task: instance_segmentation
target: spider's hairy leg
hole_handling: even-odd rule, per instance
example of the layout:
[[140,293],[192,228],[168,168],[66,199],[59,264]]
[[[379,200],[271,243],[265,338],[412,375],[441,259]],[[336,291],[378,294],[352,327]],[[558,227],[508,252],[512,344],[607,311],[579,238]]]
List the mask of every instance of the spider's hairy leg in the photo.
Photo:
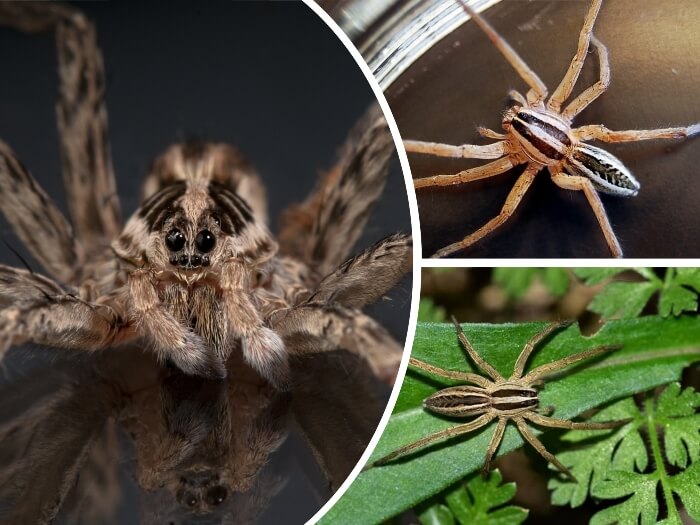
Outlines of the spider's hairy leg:
[[482,478],[487,478],[491,468],[491,462],[501,442],[507,423],[507,418],[499,418],[499,420],[493,435],[489,443],[483,467],[482,468]]
[[602,202],[598,193],[590,180],[584,177],[569,175],[552,168],[550,171],[553,182],[562,188],[577,191],[583,191],[594,213],[608,245],[612,255],[618,258],[623,256],[622,249],[609,221]]
[[512,418],[524,439],[530,443],[541,456],[554,465],[573,482],[577,482],[577,479],[573,475],[554,455],[547,451],[545,447],[539,439],[532,433],[523,417],[521,416],[516,416]]
[[61,348],[89,351],[98,350],[133,337],[122,318],[109,306],[87,302],[74,295],[68,293],[57,284],[49,279],[27,271],[4,266],[0,266],[0,360],[10,345],[29,341],[38,344]]
[[[406,140],[402,142],[407,152],[433,155],[441,157],[462,158],[489,159],[498,159],[507,153],[507,145],[504,141],[486,145],[474,145],[468,144],[458,145],[410,140]],[[493,137],[493,135],[486,135],[485,132],[496,133],[484,128],[479,128],[479,132],[484,136]],[[506,138],[502,134],[495,138]]]
[[534,180],[537,173],[541,168],[539,165],[529,164],[517,180],[509,194],[500,213],[475,232],[466,237],[461,241],[452,244],[437,251],[432,257],[437,258],[444,257],[470,246],[496,229],[504,224],[507,220],[514,212]]
[[504,157],[484,165],[462,171],[456,174],[442,175],[436,175],[413,180],[415,190],[427,187],[438,186],[449,186],[483,179],[502,174],[516,165],[514,161],[508,157]]
[[573,430],[577,429],[582,430],[598,430],[611,429],[619,427],[628,423],[633,420],[630,418],[620,420],[599,422],[575,422],[568,420],[564,420],[553,418],[532,412],[524,412],[523,417],[538,425],[549,427]]
[[291,355],[302,355],[344,349],[365,359],[375,375],[387,383],[392,384],[397,373],[403,351],[402,346],[376,321],[359,310],[332,303],[305,303],[298,306],[276,312],[270,319],[271,327],[283,337]]
[[397,458],[441,440],[451,438],[474,431],[484,426],[494,419],[494,416],[490,414],[484,414],[467,423],[453,426],[441,431],[437,431],[414,442],[406,445],[387,455],[366,465],[362,470],[367,470],[374,467],[384,465]]
[[157,354],[162,359],[171,359],[179,368],[187,373],[212,377],[225,377],[226,371],[223,361],[209,349],[204,340],[198,335],[182,326],[162,305],[157,292],[156,286],[150,273],[145,270],[136,270],[129,275],[128,284],[133,321],[137,324],[138,331],[152,343]]
[[414,367],[434,375],[448,379],[467,382],[475,384],[485,388],[491,384],[487,379],[477,374],[457,371],[447,370],[429,364],[412,357],[410,357],[409,364]]
[[306,301],[315,303],[330,302],[336,302],[350,307],[359,308],[377,301],[396,285],[412,268],[412,237],[407,234],[396,234],[381,240],[357,255],[347,260],[337,269],[323,279],[316,289]]
[[481,357],[474,349],[470,342],[464,333],[460,324],[459,324],[453,315],[451,319],[454,325],[459,340],[471,359],[472,359],[479,369],[486,373],[494,380],[500,380],[504,379],[498,371]]
[[594,35],[591,35],[591,41],[598,55],[599,61],[599,79],[594,85],[589,87],[568,105],[563,112],[562,116],[570,121],[584,109],[606,91],[610,83],[610,68],[607,49]]
[[60,85],[57,115],[63,162],[63,172],[70,211],[77,237],[88,246],[104,249],[108,240],[117,237],[121,228],[120,210],[107,136],[107,112],[104,100],[105,88],[105,77],[101,52],[97,45],[95,29],[80,11],[68,6],[53,3],[9,2],[0,7],[0,22],[30,33],[52,31],[56,33]]
[[527,360],[532,352],[538,344],[556,330],[570,326],[575,321],[567,321],[563,322],[553,322],[546,326],[543,330],[536,334],[527,342],[517,360],[514,369],[514,371],[510,379],[518,379],[522,376]]
[[374,204],[384,188],[389,166],[389,161],[395,149],[391,133],[378,105],[372,105],[350,133],[341,150],[339,161],[319,182],[313,193],[304,202],[285,211],[279,236],[281,253],[294,256],[316,270],[321,275],[325,275],[338,266],[347,257],[365,225]]
[[601,0],[593,0],[590,6],[580,33],[576,52],[562,80],[553,93],[547,104],[547,108],[558,113],[563,103],[570,95],[582,69],[588,50],[594,24],[603,1]]
[[532,103],[546,99],[547,93],[547,87],[539,77],[525,62],[507,42],[473,9],[462,0],[459,1],[463,8],[488,37],[494,45],[502,54],[511,65],[530,88],[527,94],[527,100]]
[[700,135],[700,123],[696,123],[685,127],[663,128],[651,130],[637,130],[615,131],[609,129],[603,125],[588,125],[579,127],[572,130],[573,135],[580,140],[584,141],[595,139],[610,143],[631,142],[646,140],[671,139],[683,139]]
[[56,206],[17,158],[12,150],[4,142],[0,141],[0,209],[19,237],[35,259],[54,277],[64,282],[75,283],[76,273],[82,262],[82,251],[73,234],[71,226]]
[[[223,264],[221,275],[220,285],[223,295],[223,301],[226,311],[230,335],[241,339],[243,355],[247,363],[279,389],[286,389],[289,378],[289,366],[284,341],[272,330],[264,326],[262,318],[252,301],[248,290],[250,286],[250,271],[241,260],[234,259]],[[221,358],[225,361],[229,355],[222,355]],[[220,352],[226,349],[215,349]]]
[[620,349],[623,345],[605,345],[587,350],[538,367],[531,371],[522,378],[523,382],[530,384],[549,374],[564,368],[572,364],[609,352],[615,351]]

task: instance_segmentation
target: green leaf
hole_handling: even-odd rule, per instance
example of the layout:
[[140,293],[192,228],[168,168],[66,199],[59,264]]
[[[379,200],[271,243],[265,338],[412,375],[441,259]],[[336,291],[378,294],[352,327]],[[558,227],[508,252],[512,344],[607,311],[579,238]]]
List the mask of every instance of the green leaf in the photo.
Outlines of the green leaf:
[[549,289],[553,296],[558,297],[563,296],[569,288],[570,281],[571,279],[569,273],[566,269],[558,267],[552,267],[548,268],[544,268],[541,277],[544,284]]
[[641,313],[644,307],[659,288],[656,283],[645,282],[641,283],[619,282],[613,282],[607,286],[604,290],[597,294],[589,305],[590,310],[600,314],[607,319],[615,317],[625,319],[636,317]]
[[503,268],[495,268],[493,272],[492,280],[503,287],[504,291],[510,296],[516,298],[522,298],[530,287],[537,273],[537,269],[528,267],[505,267]]
[[688,286],[695,289],[696,291],[700,292],[700,268],[677,268],[675,282],[678,284]]
[[[516,488],[514,483],[501,484],[502,477],[499,471],[494,470],[485,481],[480,475],[472,475],[466,483],[460,482],[446,491],[439,499],[446,502],[446,506],[440,503],[431,506],[419,514],[419,519],[423,525],[435,523],[458,523],[462,525],[517,525],[526,519],[528,511],[520,507],[510,505],[504,506],[515,496]],[[445,510],[450,513],[451,521],[429,521],[440,513],[441,519],[446,519]]]
[[574,268],[573,272],[579,279],[583,280],[586,284],[591,285],[598,284],[628,270],[625,268],[604,268],[588,267],[586,268]]
[[[541,406],[555,406],[554,417],[568,419],[594,407],[679,379],[682,370],[691,363],[700,359],[700,321],[691,317],[669,318],[649,317],[609,322],[593,337],[583,337],[574,325],[551,337],[531,357],[528,369],[604,344],[625,344],[623,349],[549,379],[540,395]],[[384,466],[370,469],[362,473],[320,522],[325,524],[346,523],[349,515],[356,523],[370,524],[379,523],[412,507],[481,468],[494,425],[490,425],[475,432],[422,450]],[[429,434],[455,425],[454,421],[438,417],[423,410],[421,406],[423,398],[450,383],[410,369],[404,381],[394,413],[372,455],[373,460]],[[503,374],[509,375],[524,344],[544,327],[543,323],[497,325],[481,324],[464,325],[464,330],[477,352]],[[443,369],[473,371],[473,366],[465,358],[452,326],[447,324],[419,323],[416,329],[413,356]],[[522,445],[522,440],[513,425],[508,425],[498,452],[504,454]]]
[[[667,387],[654,402],[653,394],[648,394],[643,414],[629,398],[607,408],[596,415],[595,420],[631,417],[632,421],[619,430],[588,447],[559,454],[559,459],[572,470],[580,483],[551,479],[548,486],[553,490],[553,503],[559,505],[569,504],[573,507],[580,505],[590,494],[600,499],[627,499],[597,513],[590,522],[598,524],[621,523],[657,523],[659,509],[657,495],[660,487],[668,514],[665,523],[680,524],[680,516],[675,504],[674,493],[678,495],[690,514],[695,516],[700,510],[700,472],[698,468],[700,456],[700,415],[695,413],[700,404],[700,394],[691,388],[682,391],[678,382]],[[590,431],[573,431],[566,434],[563,439],[581,444],[589,437]],[[669,464],[684,468],[694,462],[692,467],[673,476],[667,472],[663,455],[667,458]],[[663,434],[665,447],[661,448],[660,430]],[[654,469],[647,473],[648,465]],[[648,438],[642,438],[643,432]]]
[[507,267],[503,268],[495,268],[493,272],[492,280],[503,287],[504,291],[511,297],[518,299],[522,298],[538,278],[548,289],[553,296],[557,297],[561,296],[567,291],[570,280],[569,274],[566,269],[555,267],[556,268]]
[[430,297],[421,297],[419,302],[418,321],[425,322],[444,322],[447,318],[447,316],[444,308],[436,305]]
[[698,305],[697,294],[689,290],[678,284],[672,284],[663,288],[659,302],[659,315],[666,317],[670,315],[677,316],[686,311],[697,311]]

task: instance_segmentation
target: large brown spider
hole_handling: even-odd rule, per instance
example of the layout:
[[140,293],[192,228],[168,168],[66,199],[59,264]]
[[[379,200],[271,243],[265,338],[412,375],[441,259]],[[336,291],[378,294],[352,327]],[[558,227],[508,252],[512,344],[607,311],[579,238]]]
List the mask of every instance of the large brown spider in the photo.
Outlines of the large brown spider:
[[513,421],[523,437],[536,449],[538,453],[573,481],[577,481],[572,473],[551,454],[530,430],[526,421],[542,426],[566,429],[610,429],[626,424],[627,420],[603,422],[575,422],[568,420],[556,419],[542,413],[552,412],[551,406],[543,410],[538,409],[538,392],[534,387],[543,377],[580,361],[621,348],[621,345],[607,345],[587,350],[538,367],[523,375],[528,358],[538,344],[558,329],[569,326],[571,322],[553,322],[530,339],[523,348],[516,362],[513,373],[509,378],[505,378],[491,365],[482,359],[474,349],[453,316],[453,321],[459,340],[476,366],[491,379],[473,373],[445,370],[414,358],[410,359],[410,365],[434,375],[471,384],[449,387],[439,390],[424,400],[423,405],[427,411],[455,418],[479,416],[467,423],[457,425],[433,433],[400,448],[367,465],[366,469],[385,464],[397,458],[441,440],[451,438],[474,431],[488,424],[495,419],[498,421],[487,450],[482,472],[485,477],[490,469],[491,461],[500,444],[508,421]]
[[[509,94],[514,104],[503,116],[503,133],[479,127],[480,135],[499,141],[488,145],[454,145],[407,140],[404,144],[408,152],[460,158],[498,159],[484,165],[449,175],[436,175],[414,180],[415,189],[465,183],[499,175],[518,165],[526,164],[526,168],[518,178],[499,214],[470,235],[437,251],[432,257],[444,257],[469,247],[501,226],[510,218],[538,173],[546,166],[555,185],[565,189],[583,191],[594,213],[613,256],[622,257],[622,250],[610,224],[598,192],[626,197],[635,196],[641,186],[620,160],[604,150],[584,143],[593,139],[609,142],[629,142],[654,139],[680,139],[700,133],[700,123],[689,126],[648,130],[612,131],[602,125],[587,125],[572,129],[572,119],[609,88],[610,72],[607,49],[591,32],[603,0],[593,0],[580,33],[577,51],[563,79],[547,101],[548,90],[540,78],[481,16],[462,1],[462,6],[513,67],[530,88],[525,97],[513,90]],[[600,66],[600,79],[575,98],[562,110],[562,106],[569,97],[578,78],[591,42],[598,55]]]
[[27,341],[54,347],[89,351],[130,342],[147,343],[161,358],[172,362],[187,373],[222,377],[230,353],[240,349],[247,363],[278,387],[286,386],[289,356],[343,348],[364,357],[376,375],[390,381],[397,369],[402,349],[384,328],[360,310],[392,288],[411,268],[411,238],[407,235],[391,235],[355,257],[346,259],[365,224],[371,207],[383,189],[394,141],[378,108],[368,111],[343,147],[339,165],[324,177],[306,201],[286,212],[278,242],[269,234],[264,188],[255,171],[234,147],[218,143],[189,142],[173,146],[156,160],[144,184],[144,203],[122,228],[108,143],[103,63],[92,24],[77,9],[54,3],[1,2],[0,23],[29,33],[56,32],[61,93],[57,110],[65,179],[72,225],[67,221],[5,143],[0,141],[0,208],[22,241],[51,277],[0,265],[0,360],[10,345]]

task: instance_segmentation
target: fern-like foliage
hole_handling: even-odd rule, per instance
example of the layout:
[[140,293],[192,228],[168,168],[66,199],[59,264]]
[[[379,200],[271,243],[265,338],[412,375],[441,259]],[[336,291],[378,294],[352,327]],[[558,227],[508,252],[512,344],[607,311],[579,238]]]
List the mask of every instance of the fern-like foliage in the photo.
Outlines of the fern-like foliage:
[[637,274],[638,280],[631,282],[612,281],[590,302],[589,309],[607,318],[619,318],[624,319],[638,317],[654,295],[658,293],[658,312],[662,317],[677,316],[685,312],[698,312],[698,293],[700,293],[700,268],[667,268],[663,279],[659,278],[652,268],[576,268],[573,273],[588,285],[600,284],[630,270]]
[[508,504],[514,496],[516,491],[515,483],[508,483],[502,484],[502,476],[498,470],[493,470],[486,479],[482,479],[481,474],[474,474],[468,477],[465,481],[459,482],[417,509],[418,519],[422,525],[517,525],[523,522],[527,517],[528,511],[521,507]]
[[661,523],[681,525],[679,505],[684,507],[691,518],[700,523],[700,414],[696,413],[700,405],[700,394],[691,388],[681,390],[679,383],[672,383],[656,398],[648,392],[641,411],[631,398],[625,399],[596,414],[596,420],[631,418],[631,423],[602,439],[590,431],[572,431],[563,436],[564,440],[586,446],[577,450],[560,453],[558,458],[573,471],[580,483],[553,478],[549,483],[554,504],[576,507],[582,504],[590,495],[601,500],[612,499],[619,501],[594,515],[591,525],[604,525],[616,523],[657,523],[661,512],[657,494],[662,494],[665,517]]

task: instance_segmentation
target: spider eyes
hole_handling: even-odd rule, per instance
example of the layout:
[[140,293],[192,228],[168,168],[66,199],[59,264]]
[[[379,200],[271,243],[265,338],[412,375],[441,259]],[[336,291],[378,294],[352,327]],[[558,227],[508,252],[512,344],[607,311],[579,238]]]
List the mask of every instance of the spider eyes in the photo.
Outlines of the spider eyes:
[[211,231],[205,229],[200,231],[197,235],[195,239],[195,243],[198,250],[204,253],[211,251],[214,247],[216,243],[216,239]]
[[214,487],[207,492],[206,499],[207,503],[212,506],[216,506],[222,504],[226,498],[227,494],[226,489],[220,486],[216,486],[218,487]]
[[185,236],[179,229],[173,229],[168,232],[165,242],[169,250],[175,252],[180,251],[184,247],[186,240]]

